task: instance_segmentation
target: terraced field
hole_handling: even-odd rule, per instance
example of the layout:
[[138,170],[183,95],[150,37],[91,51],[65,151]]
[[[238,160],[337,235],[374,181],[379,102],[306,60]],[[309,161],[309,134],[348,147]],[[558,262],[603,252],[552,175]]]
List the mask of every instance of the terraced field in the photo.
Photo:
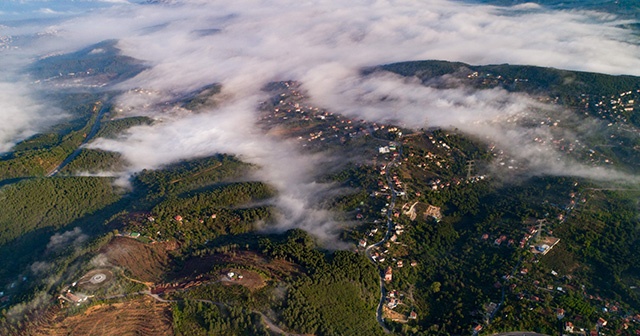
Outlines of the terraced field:
[[69,317],[58,316],[50,323],[39,328],[32,335],[36,336],[89,335],[120,336],[127,335],[155,336],[173,335],[170,305],[157,302],[151,298],[144,296],[137,299],[121,303],[116,303],[91,307],[85,313]]

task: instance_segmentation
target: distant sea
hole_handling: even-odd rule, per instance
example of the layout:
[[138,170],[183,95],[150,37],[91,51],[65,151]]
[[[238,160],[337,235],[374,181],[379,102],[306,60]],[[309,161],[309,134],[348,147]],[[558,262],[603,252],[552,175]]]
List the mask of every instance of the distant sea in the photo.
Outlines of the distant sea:
[[[96,9],[100,9],[118,5],[126,4],[126,2],[93,0],[0,0],[0,24],[6,24],[17,25],[34,21],[52,20],[85,14],[87,12]],[[145,0],[126,0],[130,3],[138,3],[145,2]]]
[[592,10],[610,13],[620,16],[621,18],[636,19],[640,19],[640,0],[534,0],[530,1],[522,0],[470,0],[464,2],[473,3],[481,3],[502,6],[508,6],[519,5],[527,3],[534,3],[551,9],[566,10]]

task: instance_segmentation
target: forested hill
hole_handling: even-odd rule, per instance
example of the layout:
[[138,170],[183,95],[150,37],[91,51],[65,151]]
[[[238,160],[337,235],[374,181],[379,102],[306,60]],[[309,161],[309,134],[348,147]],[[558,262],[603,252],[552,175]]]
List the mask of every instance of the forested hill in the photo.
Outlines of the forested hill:
[[611,149],[605,154],[611,157],[616,157],[617,162],[633,163],[626,168],[634,172],[637,160],[635,152],[630,150],[638,145],[637,135],[640,124],[640,77],[625,75],[611,75],[596,73],[565,70],[532,66],[503,64],[478,66],[462,63],[433,60],[387,64],[363,70],[362,75],[367,76],[384,72],[390,72],[406,77],[416,77],[426,86],[442,89],[462,86],[481,90],[499,88],[510,92],[527,94],[543,102],[557,105],[564,110],[573,111],[578,120],[593,118],[603,121],[602,125],[614,126],[605,131],[616,133],[603,135],[602,139],[608,139],[606,144],[591,143],[590,146],[600,145]]
[[[611,75],[596,73],[565,70],[536,66],[503,64],[478,66],[463,63],[434,60],[395,63],[384,65],[373,69],[389,71],[404,76],[416,76],[425,81],[444,75],[459,74],[483,79],[496,78],[495,84],[499,84],[509,91],[542,92],[552,95],[573,95],[587,93],[594,95],[611,95],[630,90],[640,89],[640,77],[627,75]],[[479,83],[490,84],[486,80]],[[476,77],[472,74],[477,71]]]
[[117,40],[106,40],[83,49],[76,52],[48,57],[42,59],[36,62],[27,69],[27,72],[36,79],[45,81],[56,80],[89,79],[103,83],[107,82],[111,84],[117,83],[133,77],[143,71],[147,67],[142,62],[131,57],[122,55],[120,49],[117,48]]

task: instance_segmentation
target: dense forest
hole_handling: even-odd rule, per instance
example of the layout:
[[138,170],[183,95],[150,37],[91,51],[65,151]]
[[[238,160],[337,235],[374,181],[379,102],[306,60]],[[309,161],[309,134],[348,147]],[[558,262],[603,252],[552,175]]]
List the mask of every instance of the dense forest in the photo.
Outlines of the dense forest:
[[147,117],[127,117],[129,118],[113,119],[102,122],[100,128],[96,134],[94,138],[115,138],[123,132],[128,129],[135,126],[144,125],[149,125],[153,123],[153,120]]
[[187,300],[174,305],[172,310],[173,314],[174,328],[175,335],[193,336],[238,335],[254,336],[270,335],[266,328],[261,322],[261,318],[259,314],[247,311],[242,308],[231,306],[225,306],[221,307],[215,304],[199,301],[191,300]]
[[375,320],[374,314],[378,296],[378,276],[376,268],[363,256],[347,251],[337,251],[328,255],[318,249],[312,237],[302,230],[290,230],[281,241],[273,241],[269,239],[262,239],[260,243],[262,252],[273,257],[292,261],[303,266],[307,273],[292,282],[281,313],[283,321],[294,330],[305,333],[328,335],[376,335],[382,332]]
[[0,198],[3,205],[3,210],[0,214],[0,245],[34,230],[47,227],[59,228],[85,215],[102,208],[118,200],[121,196],[121,192],[112,183],[112,179],[96,177],[63,177],[59,178],[37,178],[25,180],[0,189]]
[[88,173],[97,174],[103,172],[116,172],[122,170],[126,165],[125,161],[121,154],[114,152],[92,149],[83,148],[80,152],[72,161],[61,170],[61,175],[68,175],[82,173]]

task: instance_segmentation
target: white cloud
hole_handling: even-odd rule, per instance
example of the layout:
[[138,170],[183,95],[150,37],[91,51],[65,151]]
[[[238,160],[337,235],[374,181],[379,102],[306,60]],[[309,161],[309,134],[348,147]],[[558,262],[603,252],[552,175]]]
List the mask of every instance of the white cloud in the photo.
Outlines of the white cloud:
[[[506,128],[503,118],[518,116],[540,106],[532,99],[498,90],[474,91],[463,89],[437,90],[423,87],[413,81],[390,76],[362,79],[359,72],[362,67],[407,60],[441,59],[479,64],[507,62],[611,73],[640,74],[640,50],[633,32],[619,27],[625,22],[607,14],[583,11],[553,11],[531,4],[505,8],[443,0],[423,2],[409,0],[303,1],[284,0],[272,1],[177,1],[165,6],[150,5],[115,7],[47,26],[45,30],[56,31],[56,37],[32,47],[35,52],[69,51],[93,42],[113,38],[120,39],[119,47],[128,55],[149,62],[153,67],[121,85],[123,89],[141,87],[157,93],[146,97],[129,95],[120,99],[134,108],[129,114],[153,115],[165,120],[151,126],[134,127],[125,138],[117,140],[96,140],[92,146],[123,153],[130,162],[132,170],[154,167],[188,158],[222,152],[237,154],[247,161],[262,165],[262,177],[282,191],[278,204],[285,214],[283,226],[301,225],[321,233],[334,226],[327,214],[313,206],[315,194],[325,188],[312,183],[316,163],[321,159],[300,153],[290,143],[265,135],[256,126],[255,106],[263,98],[260,89],[265,83],[275,80],[300,80],[316,104],[338,112],[374,120],[396,120],[411,126],[453,126],[507,145],[521,140],[515,128]],[[154,104],[165,97],[185,92],[213,82],[222,83],[226,101],[220,109],[195,115],[162,110]],[[7,142],[20,137],[18,133],[0,130]],[[592,170],[580,172],[569,164],[562,169],[588,176]],[[382,94],[395,99],[381,104],[378,99]],[[513,136],[496,136],[496,130]],[[214,30],[215,34],[193,33]],[[548,173],[564,173],[554,168]],[[36,120],[38,114],[24,120]]]
[[48,125],[60,120],[64,116],[56,108],[48,108],[41,104],[34,101],[30,96],[30,92],[26,86],[16,83],[0,82],[0,153],[8,151],[17,142],[30,136],[35,134]]
[[77,246],[87,240],[88,236],[82,232],[82,231],[78,226],[72,230],[67,231],[60,233],[56,233],[50,237],[50,241],[47,245],[47,251],[55,251],[66,247],[73,246]]

